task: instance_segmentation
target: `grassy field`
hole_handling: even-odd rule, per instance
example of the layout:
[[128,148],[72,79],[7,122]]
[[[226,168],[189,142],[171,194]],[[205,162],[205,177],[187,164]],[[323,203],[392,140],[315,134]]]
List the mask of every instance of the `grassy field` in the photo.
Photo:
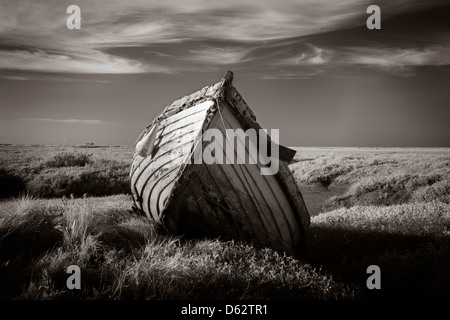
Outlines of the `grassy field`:
[[[184,239],[165,233],[163,228],[132,212],[128,173],[133,149],[126,146],[18,146],[2,145],[0,152],[0,298],[5,299],[301,299],[323,300],[366,299],[450,298],[450,189],[450,149],[300,148],[290,167],[303,193],[312,217],[304,253],[298,257],[290,257],[266,248],[257,248],[248,244],[217,239]],[[66,285],[68,265],[78,265],[82,271],[82,290],[69,290]],[[367,269],[371,265],[379,265],[381,272],[381,290],[370,290],[366,287]]]

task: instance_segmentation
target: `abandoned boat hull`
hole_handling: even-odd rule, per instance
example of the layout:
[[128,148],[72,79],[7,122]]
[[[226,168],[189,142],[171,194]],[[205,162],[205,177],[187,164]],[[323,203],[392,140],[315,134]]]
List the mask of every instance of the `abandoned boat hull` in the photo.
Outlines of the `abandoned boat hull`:
[[[261,175],[260,168],[264,166],[260,163],[228,164],[195,164],[192,159],[196,148],[205,148],[205,143],[197,143],[199,135],[207,129],[218,129],[226,136],[226,129],[238,129],[259,128],[254,115],[231,83],[225,78],[221,82],[178,100],[169,106],[146,128],[138,139],[137,143],[144,140],[154,128],[154,143],[151,147],[151,154],[135,154],[130,174],[133,198],[137,207],[153,220],[162,222],[172,233],[199,236],[207,236],[248,241],[263,247],[269,247],[281,252],[295,254],[304,237],[306,230],[309,225],[309,216],[301,194],[286,163],[280,160],[278,173],[274,175]],[[227,157],[225,150],[223,156]]]
[[159,129],[156,133],[155,142],[152,154],[145,157],[135,154],[131,170],[131,179],[132,191],[139,208],[153,219],[159,220],[165,208],[168,197],[171,193],[176,182],[177,177],[181,168],[188,160],[191,152],[195,137],[202,130],[202,124],[207,112],[211,106],[211,102],[205,101],[194,106],[188,110],[184,110],[172,116],[162,120],[158,125]]

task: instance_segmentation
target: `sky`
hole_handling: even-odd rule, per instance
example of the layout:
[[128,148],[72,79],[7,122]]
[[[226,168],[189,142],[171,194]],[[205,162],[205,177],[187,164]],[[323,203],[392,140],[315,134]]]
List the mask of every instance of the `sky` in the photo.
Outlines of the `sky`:
[[[345,0],[262,0],[256,1],[164,0],[0,0],[0,143],[67,145],[90,143],[105,145],[132,145],[143,129],[172,101],[219,81],[228,69],[234,72],[234,85],[255,114],[260,125],[267,129],[279,129],[281,143],[288,146],[347,147],[450,147],[450,2],[446,0],[403,0],[389,1]],[[368,29],[365,23],[371,14],[366,12],[369,5],[378,5],[381,10],[381,29]],[[71,14],[65,12],[70,5],[80,6],[81,29],[68,29],[66,23]]]

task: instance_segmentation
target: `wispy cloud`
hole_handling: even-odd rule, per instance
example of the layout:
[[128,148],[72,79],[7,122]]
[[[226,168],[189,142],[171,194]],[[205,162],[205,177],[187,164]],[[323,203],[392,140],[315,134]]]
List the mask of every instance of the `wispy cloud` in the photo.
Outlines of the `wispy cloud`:
[[32,80],[28,77],[22,76],[14,76],[4,75],[0,77],[0,78],[8,80],[19,81],[27,81]]
[[432,46],[420,49],[414,48],[368,48],[362,47],[348,48],[348,52],[346,56],[342,58],[342,62],[376,68],[392,73],[404,75],[414,75],[414,68],[420,66],[435,66],[450,65],[450,47],[438,46]]
[[331,60],[333,56],[332,50],[328,49],[321,48],[310,43],[305,42],[301,44],[301,48],[299,53],[293,52],[290,57],[283,58],[276,62],[281,65],[291,66],[308,65],[320,65],[325,64]]
[[399,65],[409,65],[413,66],[428,65],[446,65],[450,64],[450,47],[427,47],[422,49],[417,49],[413,48],[407,49],[398,49],[394,48],[382,49],[370,49],[370,52],[364,52],[368,49],[359,50],[354,50],[358,52],[353,59],[354,62],[359,63],[372,64],[384,66]]
[[67,52],[51,53],[41,50],[34,51],[20,50],[0,50],[0,69],[9,70],[22,70],[52,72],[108,74],[121,73],[165,72],[170,72],[167,68],[156,66],[144,65],[138,62],[110,55],[94,50],[86,50],[83,52]]
[[213,47],[208,46],[194,50],[190,50],[190,55],[186,57],[186,60],[199,62],[204,63],[211,63],[223,65],[228,64],[233,64],[245,62],[245,57],[248,52],[247,50],[239,48],[227,48]]
[[103,121],[91,119],[60,119],[40,118],[23,118],[19,120],[26,121],[46,122],[65,123],[83,124],[94,125],[99,125],[104,123]]
[[[0,70],[13,70],[37,72],[82,74],[171,73],[209,70],[229,64],[262,71],[274,71],[274,75],[279,76],[281,71],[275,68],[295,68],[284,71],[286,75],[303,74],[318,74],[327,68],[333,68],[339,65],[361,65],[390,72],[410,66],[448,64],[448,59],[441,57],[448,52],[446,45],[449,37],[442,37],[443,47],[399,49],[382,50],[377,43],[357,48],[339,47],[339,37],[333,38],[329,45],[315,42],[315,36],[329,32],[344,30],[364,25],[367,5],[366,0],[286,0],[282,2],[271,0],[229,0],[225,2],[202,0],[177,1],[173,0],[159,1],[133,0],[125,2],[117,0],[76,1],[81,8],[82,30],[67,30],[66,23],[68,16],[65,11],[68,3],[64,1],[39,2],[30,0],[3,0],[0,4]],[[412,9],[417,10],[439,4],[445,0],[406,0],[390,1],[380,0],[384,20]]]
[[[84,73],[164,73],[177,72],[168,66],[173,64],[167,56],[153,63],[144,56],[136,57],[127,54],[120,56],[111,53],[110,49],[126,47],[150,47],[156,44],[175,44],[186,54],[178,60],[199,62],[198,71],[207,66],[242,62],[246,53],[244,48],[211,45],[210,41],[225,41],[251,43],[281,39],[310,34],[320,31],[333,29],[356,14],[356,9],[351,7],[360,0],[347,0],[336,4],[327,0],[286,0],[281,4],[277,1],[266,0],[258,1],[231,0],[224,3],[199,0],[181,2],[173,0],[153,2],[154,1],[132,0],[125,3],[117,0],[77,1],[81,9],[82,19],[82,30],[66,30],[65,23],[68,16],[65,12],[67,6],[67,2],[39,2],[28,0],[15,1],[5,0],[0,4],[0,41],[15,49],[0,50],[0,69],[51,72]],[[200,45],[196,50],[183,50],[183,43],[191,40],[198,41]],[[309,61],[321,63],[320,56]]]
[[[125,7],[123,2],[113,1],[107,1],[101,12],[92,13],[90,25],[95,27],[96,33],[91,32],[87,38],[91,44],[108,46],[125,45],[137,45],[170,42],[181,42],[186,39],[242,41],[247,42],[275,40],[305,35],[334,29],[348,23],[356,16],[360,15],[360,7],[361,0],[332,1],[328,0],[286,0],[282,2],[271,0],[262,0],[257,2],[250,0],[230,0],[226,2],[217,2],[205,0],[185,1],[181,3],[175,0],[155,2],[133,0],[128,2]],[[85,5],[90,10],[94,10],[93,6]],[[79,6],[84,7],[83,0]]]

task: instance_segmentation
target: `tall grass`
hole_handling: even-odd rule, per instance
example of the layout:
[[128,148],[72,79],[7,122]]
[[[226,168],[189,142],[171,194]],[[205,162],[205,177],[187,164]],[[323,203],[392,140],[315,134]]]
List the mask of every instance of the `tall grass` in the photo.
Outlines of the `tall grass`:
[[406,203],[411,201],[436,200],[448,203],[450,200],[448,195],[450,190],[446,188],[450,185],[450,177],[443,177],[442,174],[416,174],[411,172],[407,174],[392,174],[384,176],[365,177],[356,182],[352,183],[344,194],[330,199],[330,203],[349,207],[353,205],[385,205]]
[[15,171],[12,166],[8,170],[0,168],[0,197],[18,196],[21,194],[27,193],[39,197],[50,198],[66,196],[80,197],[85,196],[104,196],[129,193],[130,189],[129,174],[130,163],[121,162],[111,159],[106,159],[76,151],[74,152],[60,152],[47,158],[39,160],[32,166],[25,167]]
[[[339,185],[345,192],[328,200],[329,210],[311,218],[305,256],[294,258],[267,249],[257,248],[245,243],[207,239],[188,240],[161,233],[155,224],[129,210],[132,201],[128,195],[118,195],[98,198],[81,196],[128,193],[128,172],[131,148],[90,148],[86,159],[76,148],[49,148],[42,157],[30,146],[23,155],[8,146],[12,162],[0,157],[0,165],[9,176],[16,177],[25,184],[26,191],[52,199],[25,197],[0,201],[0,298],[37,299],[277,299],[441,298],[449,299],[450,227],[450,158],[448,149],[427,151],[415,150],[352,150],[320,149],[300,154],[291,166],[298,183],[320,183],[324,189]],[[66,288],[67,267],[74,264],[81,268],[82,290],[70,290]],[[367,290],[367,267],[374,264],[381,268],[381,290]]]
[[354,150],[348,153],[331,149],[326,153],[320,153],[313,157],[308,153],[306,158],[301,156],[301,150],[296,162],[290,165],[296,179],[300,183],[320,183],[326,187],[341,186],[347,187],[346,192],[329,200],[328,206],[330,209],[342,207],[350,207],[354,205],[387,205],[407,203],[411,201],[426,201],[437,200],[448,203],[450,188],[450,149],[433,149],[428,153],[425,149],[411,150],[378,151],[374,149],[367,151]]
[[4,169],[0,168],[0,199],[4,198],[8,198],[13,196],[17,196],[23,193],[25,193],[26,187],[25,181],[22,177]]
[[130,189],[129,174],[129,166],[108,160],[98,161],[93,164],[83,168],[75,167],[67,167],[46,169],[37,174],[28,182],[27,187],[28,192],[34,195],[47,198],[67,196],[82,197],[83,195],[96,196],[103,196],[129,193]]
[[57,154],[49,159],[45,160],[43,164],[44,167],[52,168],[69,167],[83,167],[87,165],[92,162],[90,155],[84,153],[74,152],[63,152]]
[[433,201],[425,203],[410,203],[401,205],[383,206],[354,206],[350,208],[343,208],[312,217],[309,238],[309,249],[322,263],[335,273],[343,275],[351,282],[364,287],[367,276],[365,272],[368,266],[374,264],[380,267],[382,274],[382,290],[371,292],[366,290],[367,297],[379,295],[386,298],[450,298],[450,271],[448,267],[450,260],[450,205],[439,201]]
[[0,298],[8,297],[12,293],[18,293],[20,289],[20,284],[27,279],[31,271],[31,265],[38,256],[52,249],[62,241],[62,235],[55,227],[54,219],[58,216],[59,212],[58,208],[53,208],[48,210],[41,204],[37,204],[31,197],[25,197],[17,201],[4,203],[1,208],[0,227],[0,280],[1,286],[0,293]]
[[[349,299],[355,297],[358,289],[334,280],[332,276],[312,266],[268,249],[257,249],[247,244],[214,240],[185,240],[158,233],[156,226],[143,217],[135,216],[123,209],[101,208],[90,199],[56,200],[43,206],[41,200],[29,199],[2,203],[3,208],[10,207],[22,208],[13,215],[31,219],[32,212],[46,217],[47,224],[56,237],[50,246],[42,244],[38,235],[34,240],[38,247],[22,265],[29,271],[20,276],[5,270],[17,289],[4,292],[3,298],[40,299],[85,298],[100,299],[307,299]],[[38,224],[24,225],[17,217],[10,222],[1,224],[0,230],[19,234],[23,240],[29,238],[28,233],[35,233]],[[67,267],[73,264],[78,265],[82,273],[82,290],[70,290],[66,288]],[[16,251],[11,249],[2,261],[2,265],[15,256]]]
[[[41,299],[335,299],[384,298],[447,298],[450,275],[448,270],[450,242],[450,205],[439,201],[389,206],[356,206],[348,209],[343,208],[313,217],[307,241],[308,256],[297,258],[287,256],[268,249],[259,249],[244,243],[214,239],[186,240],[159,233],[155,225],[143,217],[133,215],[127,209],[123,197],[102,204],[101,198],[55,200],[49,201],[28,198],[1,203],[2,215],[0,226],[2,255],[0,262],[8,287],[3,287],[2,298]],[[370,291],[365,286],[367,266],[376,264],[381,268],[382,290]],[[82,269],[82,290],[70,290],[66,288],[67,267],[74,264]]]

